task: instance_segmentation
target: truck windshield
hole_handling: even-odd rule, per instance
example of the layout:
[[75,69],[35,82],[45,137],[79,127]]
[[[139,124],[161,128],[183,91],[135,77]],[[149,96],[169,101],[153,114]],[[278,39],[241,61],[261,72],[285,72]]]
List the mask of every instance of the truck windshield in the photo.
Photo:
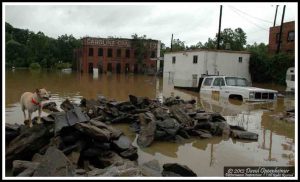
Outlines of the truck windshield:
[[249,86],[249,85],[248,81],[244,78],[230,77],[226,77],[225,80],[226,80],[226,84],[229,86],[240,86],[244,87]]

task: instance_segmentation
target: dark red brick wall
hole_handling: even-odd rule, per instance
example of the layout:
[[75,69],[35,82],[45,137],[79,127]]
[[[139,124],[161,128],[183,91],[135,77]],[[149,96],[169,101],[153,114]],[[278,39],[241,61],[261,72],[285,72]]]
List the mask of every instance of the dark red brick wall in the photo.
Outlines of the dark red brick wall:
[[[293,53],[294,53],[295,45],[295,41],[288,41],[288,32],[293,31],[295,32],[295,22],[293,21],[291,22],[289,22],[283,23],[282,33],[281,37],[281,41],[280,52]],[[277,49],[278,44],[276,41],[276,34],[280,32],[280,26],[275,26],[277,27],[271,27],[269,31],[269,53],[275,53]]]
[[[86,39],[83,39],[82,46],[81,50],[78,51],[82,52],[81,57],[76,59],[77,60],[81,60],[81,71],[84,72],[88,72],[89,70],[89,63],[93,63],[93,68],[98,68],[99,73],[100,71],[99,67],[100,68],[102,67],[102,72],[107,72],[108,70],[108,64],[112,64],[112,72],[117,72],[117,65],[120,64],[120,73],[125,73],[126,65],[127,64],[129,64],[129,72],[134,72],[134,66],[136,66],[136,61],[137,61],[134,55],[134,49],[131,47],[115,47],[107,46],[91,45],[87,45]],[[150,68],[154,68],[156,71],[156,60],[152,60],[150,59],[151,51],[157,51],[156,48],[149,48],[147,58],[143,60],[143,64],[147,65],[146,66],[146,69]],[[103,50],[103,56],[98,56],[98,48],[102,48]],[[108,57],[108,48],[112,49],[112,57]],[[130,58],[126,58],[126,50],[129,49],[130,51]],[[93,47],[93,56],[89,56],[89,49]],[[117,50],[121,48],[121,57],[117,57]],[[141,70],[143,66],[139,64],[138,68],[139,72]],[[99,62],[102,65],[102,66],[99,66]]]

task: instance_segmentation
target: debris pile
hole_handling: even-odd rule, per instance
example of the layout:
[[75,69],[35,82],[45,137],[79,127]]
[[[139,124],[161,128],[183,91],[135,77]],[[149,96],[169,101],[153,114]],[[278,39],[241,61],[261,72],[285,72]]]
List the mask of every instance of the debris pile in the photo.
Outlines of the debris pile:
[[144,97],[137,97],[129,94],[129,101],[120,102],[113,100],[108,100],[102,96],[92,100],[82,99],[80,104],[75,104],[66,99],[59,107],[64,111],[59,111],[54,102],[46,104],[43,108],[52,111],[49,115],[41,118],[43,124],[37,124],[37,118],[33,119],[33,127],[29,128],[28,126],[6,124],[6,166],[12,169],[14,176],[147,176],[151,175],[158,176],[196,176],[196,174],[187,167],[179,164],[165,164],[162,172],[157,163],[153,162],[139,166],[137,162],[138,155],[136,147],[132,145],[132,141],[120,130],[112,126],[115,123],[128,123],[134,132],[137,133],[137,143],[139,147],[149,147],[153,142],[161,140],[168,141],[175,141],[189,138],[192,136],[202,139],[209,138],[216,136],[230,137],[241,139],[254,140],[258,140],[258,135],[247,131],[243,128],[238,126],[230,126],[220,114],[208,112],[195,108],[195,100],[185,101],[177,97],[171,97],[166,99],[164,103]]
[[289,123],[295,123],[295,109],[292,109],[288,110],[284,111],[286,112],[281,112],[277,114],[273,115],[269,115],[272,117],[276,120],[280,120],[285,121]]

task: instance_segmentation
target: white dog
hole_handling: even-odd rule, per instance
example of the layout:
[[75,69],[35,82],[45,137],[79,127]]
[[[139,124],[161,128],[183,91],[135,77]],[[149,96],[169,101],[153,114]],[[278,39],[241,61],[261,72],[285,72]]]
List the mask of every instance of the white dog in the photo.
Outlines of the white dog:
[[47,89],[41,88],[43,89],[36,89],[36,91],[34,93],[28,92],[23,93],[20,99],[21,107],[24,114],[24,119],[26,122],[26,117],[25,110],[28,110],[28,114],[29,126],[30,128],[32,125],[31,117],[32,113],[38,110],[38,123],[41,123],[41,119],[42,104],[41,102],[45,100],[49,100],[50,95],[48,93],[46,90]]

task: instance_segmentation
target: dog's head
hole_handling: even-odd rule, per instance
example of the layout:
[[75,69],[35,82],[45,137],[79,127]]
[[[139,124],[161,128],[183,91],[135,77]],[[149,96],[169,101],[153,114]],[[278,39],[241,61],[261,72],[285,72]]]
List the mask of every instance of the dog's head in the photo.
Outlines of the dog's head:
[[40,89],[36,89],[36,92],[39,98],[43,100],[50,100],[48,99],[52,96],[47,92],[48,91],[44,88]]

